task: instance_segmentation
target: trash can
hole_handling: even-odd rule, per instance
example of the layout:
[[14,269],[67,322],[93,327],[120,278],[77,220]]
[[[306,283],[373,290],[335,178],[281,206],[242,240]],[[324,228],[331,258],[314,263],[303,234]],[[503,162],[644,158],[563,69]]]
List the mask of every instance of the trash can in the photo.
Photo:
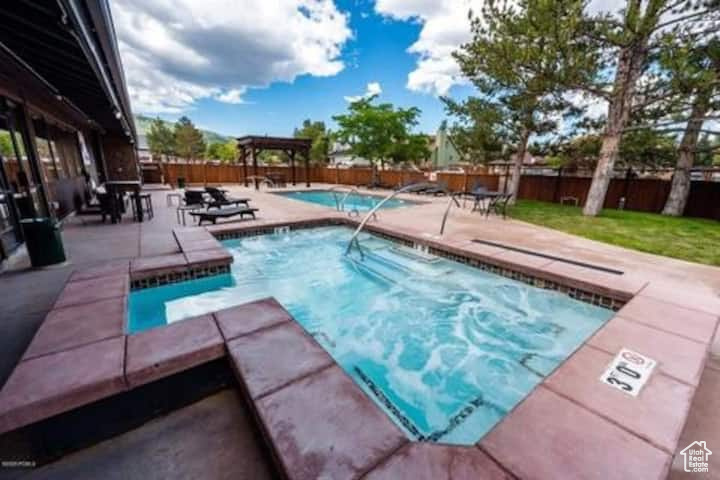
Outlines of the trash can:
[[183,177],[178,177],[177,180],[177,188],[180,189],[184,189],[186,184],[185,178]]
[[27,250],[33,267],[39,267],[64,262],[66,259],[60,231],[60,223],[48,218],[43,217],[39,218],[24,219],[20,221],[22,228]]

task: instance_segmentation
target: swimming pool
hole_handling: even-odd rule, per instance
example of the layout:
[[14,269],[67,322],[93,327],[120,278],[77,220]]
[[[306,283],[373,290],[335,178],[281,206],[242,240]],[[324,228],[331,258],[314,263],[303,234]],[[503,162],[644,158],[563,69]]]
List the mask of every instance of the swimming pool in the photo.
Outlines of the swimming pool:
[[[334,192],[327,190],[312,190],[308,191],[274,192],[278,195],[292,199],[321,205],[329,207],[336,208],[336,201]],[[352,193],[344,200],[344,211],[349,211],[356,210],[360,212],[368,211],[383,199],[384,197],[365,194],[356,193]],[[422,202],[415,202],[394,198],[382,205],[381,209],[395,208],[420,204]],[[336,193],[339,200],[342,200],[348,191],[337,191]]]
[[559,292],[544,290],[449,260],[419,253],[384,239],[362,233],[361,242],[367,257],[343,255],[352,230],[344,227],[325,227],[223,241],[235,258],[230,274],[131,292],[129,307],[129,331],[136,332],[273,295],[376,403],[411,439],[456,444],[474,444],[584,341],[613,315],[612,311],[574,300]]

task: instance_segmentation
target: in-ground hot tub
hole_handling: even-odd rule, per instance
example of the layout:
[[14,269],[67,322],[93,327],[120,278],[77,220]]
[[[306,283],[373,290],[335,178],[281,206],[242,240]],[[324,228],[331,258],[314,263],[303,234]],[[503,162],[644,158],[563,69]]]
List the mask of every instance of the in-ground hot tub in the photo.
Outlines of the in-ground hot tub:
[[347,257],[345,250],[352,231],[345,227],[321,227],[223,241],[234,257],[231,273],[217,276],[135,291],[130,296],[129,331],[136,332],[273,295],[376,403],[411,439],[456,444],[474,444],[552,371],[613,315],[614,311],[575,300],[562,293],[539,288],[443,258],[425,254],[399,244],[367,234],[361,235],[364,259],[355,252]]

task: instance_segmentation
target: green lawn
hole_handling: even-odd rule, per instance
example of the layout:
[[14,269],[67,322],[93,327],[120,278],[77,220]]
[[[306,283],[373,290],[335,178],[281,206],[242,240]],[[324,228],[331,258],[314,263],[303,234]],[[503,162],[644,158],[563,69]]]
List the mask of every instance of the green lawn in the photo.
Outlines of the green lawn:
[[516,219],[566,232],[599,241],[645,252],[711,265],[720,266],[720,222],[706,219],[668,217],[657,214],[605,209],[599,217],[586,217],[582,215],[580,207],[564,206],[557,204],[533,201],[522,200],[509,209],[509,215]]

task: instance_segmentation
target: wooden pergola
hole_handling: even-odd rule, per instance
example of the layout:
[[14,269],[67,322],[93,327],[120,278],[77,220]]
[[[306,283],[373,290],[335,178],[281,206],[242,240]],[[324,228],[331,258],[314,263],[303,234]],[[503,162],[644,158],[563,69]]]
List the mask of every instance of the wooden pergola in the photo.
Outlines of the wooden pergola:
[[312,142],[312,139],[300,138],[270,137],[265,136],[245,136],[237,139],[238,148],[240,153],[240,159],[243,165],[244,183],[247,188],[248,184],[248,171],[247,158],[249,153],[252,157],[253,171],[255,189],[259,190],[258,165],[257,161],[259,153],[265,150],[277,150],[285,152],[290,157],[291,175],[291,181],[292,185],[296,185],[296,173],[295,158],[296,154],[302,155],[304,159],[306,186],[310,187],[309,155]]

